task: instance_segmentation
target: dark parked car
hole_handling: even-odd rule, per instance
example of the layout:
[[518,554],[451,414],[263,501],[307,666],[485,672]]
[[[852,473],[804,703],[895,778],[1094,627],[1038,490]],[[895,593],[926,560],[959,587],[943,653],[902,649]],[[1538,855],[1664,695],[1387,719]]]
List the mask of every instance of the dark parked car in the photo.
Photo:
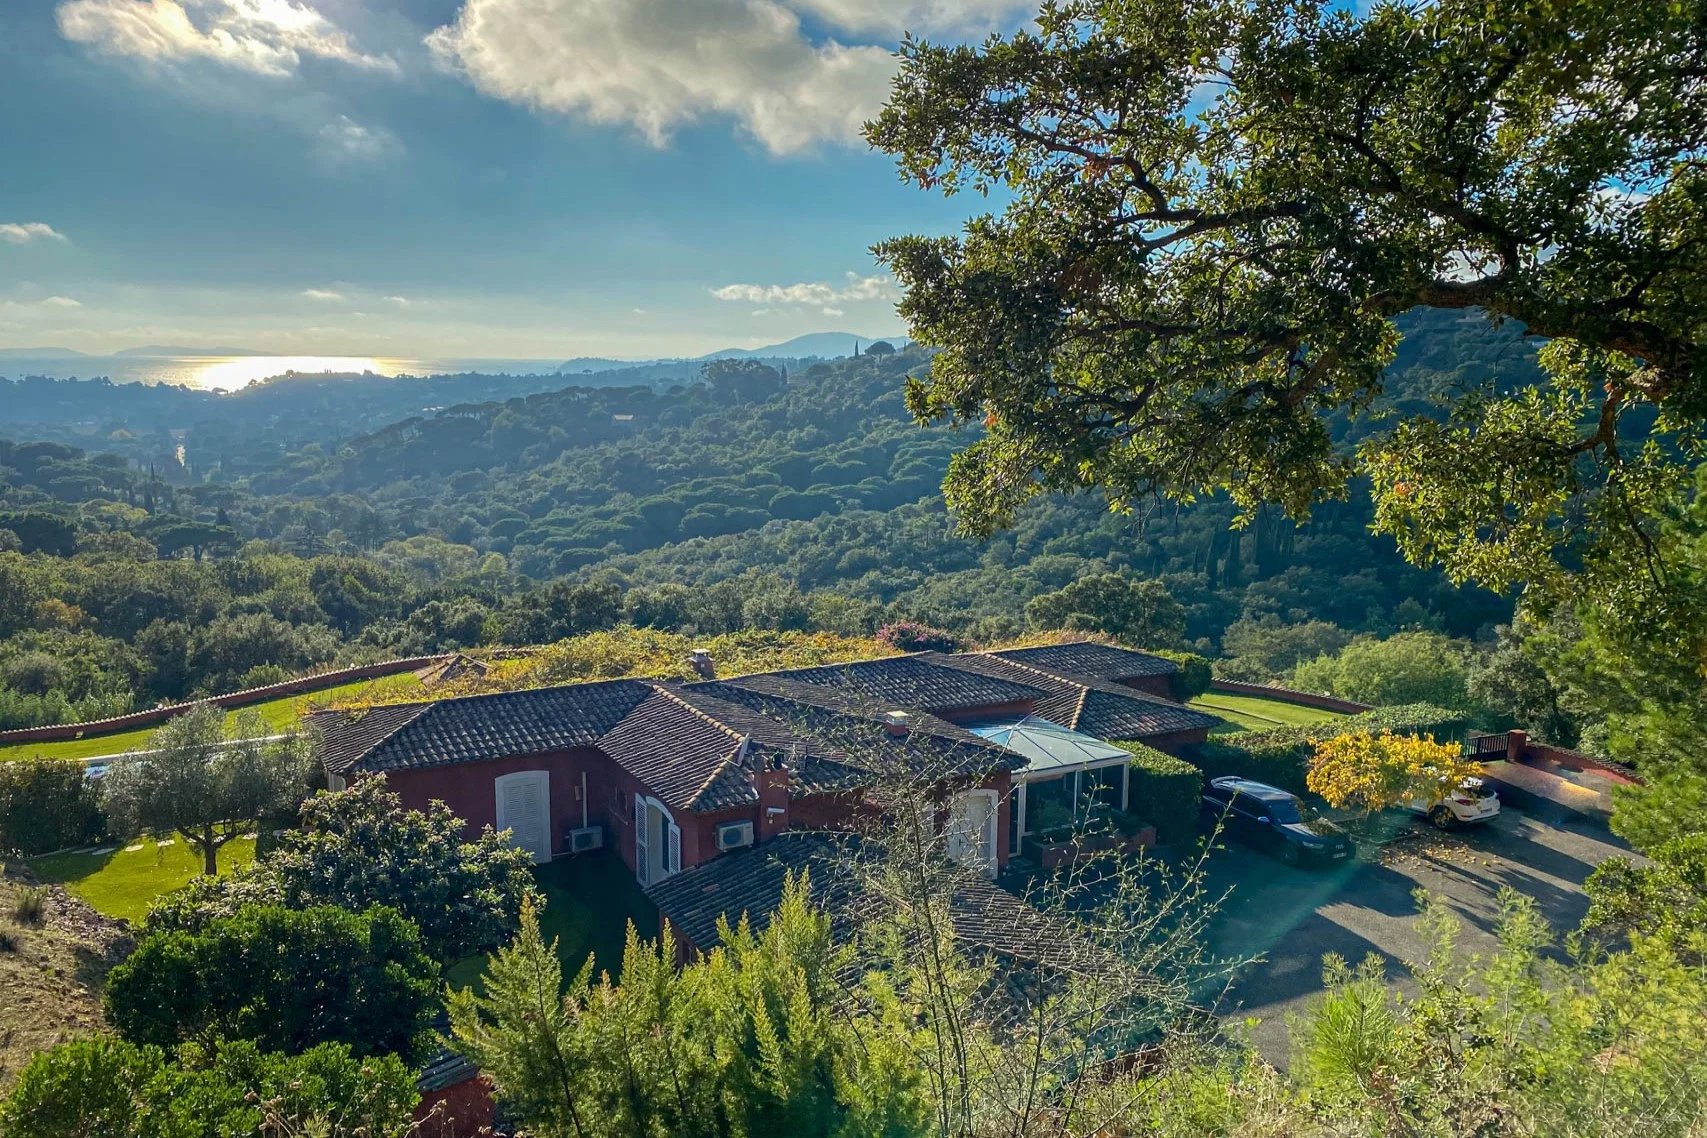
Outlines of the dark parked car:
[[1350,859],[1355,845],[1343,830],[1298,797],[1276,787],[1233,776],[1212,778],[1202,791],[1201,810],[1213,819],[1224,819],[1224,832],[1230,837],[1274,854],[1286,863],[1321,862]]

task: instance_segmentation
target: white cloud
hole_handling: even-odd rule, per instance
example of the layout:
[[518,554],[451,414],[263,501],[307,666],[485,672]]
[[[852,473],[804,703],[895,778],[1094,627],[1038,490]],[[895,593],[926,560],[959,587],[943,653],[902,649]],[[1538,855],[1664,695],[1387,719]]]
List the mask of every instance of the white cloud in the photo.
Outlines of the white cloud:
[[881,275],[866,277],[850,272],[841,286],[818,282],[781,285],[731,284],[712,289],[711,294],[720,300],[769,305],[791,305],[817,308],[824,316],[839,316],[846,313],[836,305],[849,302],[892,301],[899,299],[899,289],[892,277]]
[[731,119],[773,153],[795,153],[823,141],[852,142],[885,98],[895,62],[888,47],[810,41],[804,33],[798,13],[776,0],[467,0],[454,23],[433,32],[427,42],[439,58],[458,68],[482,93],[542,110],[578,116],[596,123],[632,125],[657,146],[676,128],[708,116]]
[[0,301],[0,311],[19,316],[36,315],[57,311],[62,312],[83,308],[81,302],[71,297],[60,295],[53,295],[37,300],[9,300]]
[[393,59],[362,53],[343,30],[315,9],[295,0],[66,0],[55,10],[60,32],[67,39],[109,54],[167,63],[196,57],[264,75],[281,76],[295,73],[305,55],[371,69],[398,70]]
[[408,307],[411,302],[408,298],[398,295],[384,296],[382,299],[387,302],[398,307]]
[[401,144],[394,135],[382,128],[370,127],[357,122],[346,115],[340,114],[335,121],[325,124],[318,133],[322,151],[331,158],[341,160],[373,160],[392,155],[402,150]]
[[907,31],[952,31],[969,32],[1004,27],[1023,15],[1035,13],[1037,6],[1034,0],[789,0],[793,7],[811,13],[840,28],[856,31],[899,33]]
[[306,299],[322,302],[341,302],[345,299],[342,293],[332,289],[309,288],[303,290],[300,295]]
[[22,223],[0,223],[0,241],[17,245],[27,244],[37,240],[48,240],[67,241],[66,237],[47,224],[40,222],[24,222]]

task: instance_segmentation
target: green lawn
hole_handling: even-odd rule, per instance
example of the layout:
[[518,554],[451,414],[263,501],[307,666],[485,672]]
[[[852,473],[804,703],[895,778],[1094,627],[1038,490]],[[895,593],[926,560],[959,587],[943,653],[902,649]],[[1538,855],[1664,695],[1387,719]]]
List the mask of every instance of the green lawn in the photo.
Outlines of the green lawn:
[[[268,729],[275,733],[287,730],[310,708],[347,698],[364,695],[395,695],[409,693],[419,689],[420,681],[412,672],[398,675],[355,681],[315,691],[272,700],[231,711],[228,720],[248,711],[257,712]],[[0,762],[37,756],[65,759],[82,759],[119,754],[146,747],[156,728],[150,727],[120,733],[58,742],[29,742],[0,746]]]
[[[179,838],[170,846],[157,846],[152,840],[144,839],[130,847],[114,849],[104,853],[59,853],[29,860],[28,866],[43,882],[61,884],[107,916],[138,921],[157,897],[187,883],[201,872],[201,856]],[[220,850],[219,862],[222,872],[254,860],[254,840],[238,838]]]
[[[641,891],[628,867],[613,853],[560,859],[535,870],[547,903],[540,915],[541,932],[547,942],[556,937],[566,979],[574,975],[592,953],[597,971],[619,974],[628,922],[632,921],[643,939],[656,939],[659,928],[658,912]],[[445,979],[456,988],[476,983],[484,971],[486,957],[476,955],[448,968]]]
[[1229,720],[1234,726],[1226,730],[1264,730],[1282,726],[1304,726],[1332,721],[1344,717],[1339,713],[1263,697],[1239,695],[1211,691],[1189,702],[1191,706]]

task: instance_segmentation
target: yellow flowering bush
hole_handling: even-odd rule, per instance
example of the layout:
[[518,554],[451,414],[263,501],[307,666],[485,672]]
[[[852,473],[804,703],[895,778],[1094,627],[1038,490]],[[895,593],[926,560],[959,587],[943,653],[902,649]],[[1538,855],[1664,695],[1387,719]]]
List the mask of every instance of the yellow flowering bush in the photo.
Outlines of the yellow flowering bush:
[[1463,758],[1457,745],[1436,742],[1432,735],[1415,736],[1361,731],[1314,742],[1307,777],[1307,788],[1335,807],[1374,812],[1414,798],[1429,806],[1441,800],[1465,779],[1481,774],[1480,766]]

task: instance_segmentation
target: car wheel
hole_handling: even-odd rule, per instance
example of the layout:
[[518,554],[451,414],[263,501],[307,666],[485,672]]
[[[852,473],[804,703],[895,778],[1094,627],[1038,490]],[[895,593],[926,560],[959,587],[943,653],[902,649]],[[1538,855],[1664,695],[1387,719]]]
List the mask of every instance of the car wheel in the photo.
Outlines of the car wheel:
[[1428,816],[1429,821],[1438,829],[1444,831],[1453,829],[1456,824],[1456,819],[1451,810],[1443,805],[1436,805],[1430,812]]

